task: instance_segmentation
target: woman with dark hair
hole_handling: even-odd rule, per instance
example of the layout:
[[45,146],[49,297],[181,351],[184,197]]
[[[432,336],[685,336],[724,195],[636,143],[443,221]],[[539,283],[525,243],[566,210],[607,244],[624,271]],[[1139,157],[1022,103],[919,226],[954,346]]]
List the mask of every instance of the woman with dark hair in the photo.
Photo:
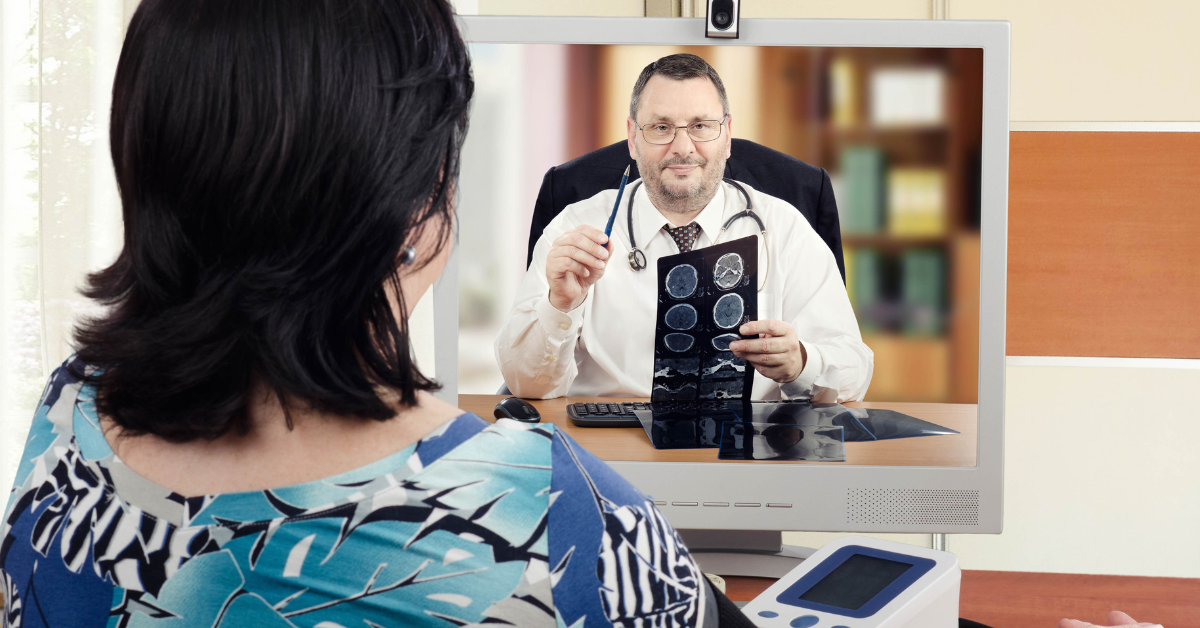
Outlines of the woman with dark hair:
[[110,144],[124,210],[125,246],[115,264],[91,277],[86,293],[108,306],[106,314],[78,328],[78,352],[53,374],[39,406],[0,530],[5,626],[396,626],[713,625],[718,598],[652,502],[552,426],[484,421],[433,398],[436,383],[420,373],[412,358],[407,317],[444,266],[454,236],[453,197],[473,86],[467,52],[445,0],[143,0],[129,27],[114,83]]

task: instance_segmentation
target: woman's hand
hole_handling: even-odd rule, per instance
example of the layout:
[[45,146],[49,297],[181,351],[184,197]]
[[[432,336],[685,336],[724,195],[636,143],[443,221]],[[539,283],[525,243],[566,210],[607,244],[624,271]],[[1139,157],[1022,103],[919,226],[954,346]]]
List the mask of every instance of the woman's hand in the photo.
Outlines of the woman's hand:
[[1113,611],[1109,612],[1104,626],[1097,625],[1079,620],[1071,619],[1063,619],[1058,623],[1058,628],[1152,628],[1156,627],[1161,628],[1160,624],[1153,624],[1145,622],[1138,622],[1122,611]]

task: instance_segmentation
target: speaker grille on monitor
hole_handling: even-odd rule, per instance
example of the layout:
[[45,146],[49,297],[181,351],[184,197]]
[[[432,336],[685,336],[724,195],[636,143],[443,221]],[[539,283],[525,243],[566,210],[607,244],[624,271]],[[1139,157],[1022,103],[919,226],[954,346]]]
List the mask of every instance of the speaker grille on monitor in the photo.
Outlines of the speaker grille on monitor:
[[902,489],[847,489],[847,522],[852,523],[889,524],[933,524],[978,525],[979,494],[976,490]]

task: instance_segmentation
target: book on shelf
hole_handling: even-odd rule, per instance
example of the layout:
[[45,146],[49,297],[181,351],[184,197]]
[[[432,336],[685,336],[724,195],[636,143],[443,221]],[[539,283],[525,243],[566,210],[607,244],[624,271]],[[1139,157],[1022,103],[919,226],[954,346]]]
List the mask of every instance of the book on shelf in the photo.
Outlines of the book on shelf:
[[890,169],[887,176],[887,230],[889,234],[897,236],[934,237],[945,235],[947,228],[946,174],[943,168],[923,168],[907,167]]
[[869,112],[871,124],[878,127],[939,127],[945,124],[945,107],[946,79],[945,70],[940,67],[886,67],[873,70],[869,79],[870,91],[870,103]]
[[845,147],[840,156],[839,180],[842,188],[842,197],[837,199],[839,208],[839,218],[843,232],[851,234],[874,234],[882,231],[884,214],[884,154],[879,148],[871,146]]
[[849,294],[858,319],[861,331],[878,331],[887,326],[882,314],[886,306],[883,297],[883,261],[878,251],[871,248],[859,248],[852,251],[852,259],[847,265],[847,273],[852,290]]
[[945,256],[941,251],[924,249],[907,249],[901,256],[902,330],[908,335],[923,336],[936,336],[944,333],[947,274]]
[[857,63],[850,57],[842,56],[834,59],[830,62],[828,71],[829,81],[829,109],[830,121],[835,128],[852,128],[858,126],[860,117],[859,74]]

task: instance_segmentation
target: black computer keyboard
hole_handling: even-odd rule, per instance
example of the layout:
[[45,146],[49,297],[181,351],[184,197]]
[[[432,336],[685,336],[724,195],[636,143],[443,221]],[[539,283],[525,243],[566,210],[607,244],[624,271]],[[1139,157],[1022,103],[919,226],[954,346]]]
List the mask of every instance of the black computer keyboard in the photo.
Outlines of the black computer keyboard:
[[641,410],[645,415],[652,411],[661,416],[665,416],[669,413],[693,414],[710,416],[714,413],[728,413],[734,411],[728,401],[666,401],[644,402],[602,403],[581,403],[567,404],[568,416],[574,424],[583,427],[642,427],[642,423],[635,413]]
[[642,402],[625,402],[623,403],[574,403],[567,406],[568,416],[573,423],[581,427],[642,427],[641,423],[635,414],[635,410],[650,410],[649,404]]

